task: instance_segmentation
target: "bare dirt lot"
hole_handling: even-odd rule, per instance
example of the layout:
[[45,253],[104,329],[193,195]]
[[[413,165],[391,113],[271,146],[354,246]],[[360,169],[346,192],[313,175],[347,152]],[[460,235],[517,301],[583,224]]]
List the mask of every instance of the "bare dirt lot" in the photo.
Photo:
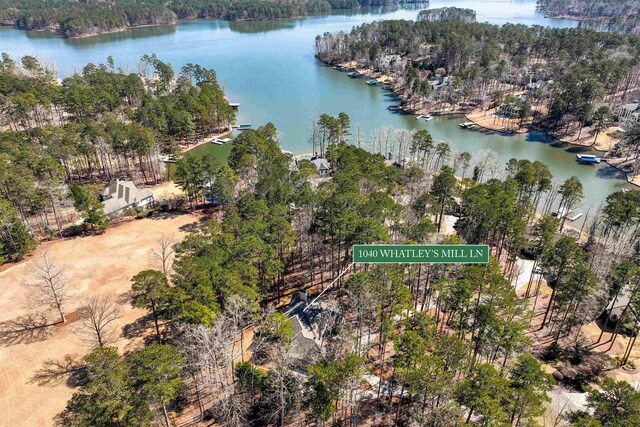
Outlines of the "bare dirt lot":
[[[55,416],[62,410],[74,391],[64,380],[42,382],[34,380],[34,376],[48,359],[60,360],[69,355],[81,357],[89,351],[86,335],[80,331],[77,311],[87,296],[108,295],[118,299],[124,316],[117,321],[118,339],[116,343],[122,352],[135,349],[141,342],[149,325],[144,321],[146,312],[132,308],[128,301],[131,277],[145,268],[158,268],[153,253],[162,235],[170,235],[179,240],[201,219],[201,215],[187,214],[158,217],[126,222],[109,229],[102,235],[75,238],[42,244],[28,259],[18,264],[3,267],[0,271],[0,288],[2,292],[0,303],[0,320],[4,325],[21,317],[42,310],[34,306],[31,285],[34,266],[45,251],[59,265],[63,265],[68,295],[65,310],[68,320],[66,324],[47,327],[35,333],[3,335],[0,339],[0,398],[0,426],[45,426],[53,424]],[[52,314],[47,319],[55,322],[56,317]]]

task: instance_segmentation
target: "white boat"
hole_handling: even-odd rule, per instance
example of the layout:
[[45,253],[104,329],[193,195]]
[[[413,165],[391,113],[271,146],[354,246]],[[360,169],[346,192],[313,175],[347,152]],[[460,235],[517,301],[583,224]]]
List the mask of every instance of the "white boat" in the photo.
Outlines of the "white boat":
[[470,121],[468,121],[460,124],[458,125],[462,128],[470,128],[474,126],[475,124],[474,122]]

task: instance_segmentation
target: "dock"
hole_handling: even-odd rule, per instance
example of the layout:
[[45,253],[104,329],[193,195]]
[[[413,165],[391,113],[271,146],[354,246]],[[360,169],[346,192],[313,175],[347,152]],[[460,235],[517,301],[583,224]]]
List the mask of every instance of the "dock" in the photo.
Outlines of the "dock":
[[212,141],[213,143],[218,145],[222,145],[231,141],[231,138],[214,138]]
[[161,161],[165,163],[175,163],[183,157],[181,156],[177,157],[173,156],[169,155],[171,156],[164,156],[160,158]]
[[402,106],[400,105],[390,105],[386,108],[390,111],[400,111],[402,110]]
[[228,105],[234,109],[238,109],[240,107],[240,103],[235,103],[229,102]]
[[238,130],[247,130],[252,128],[252,124],[248,123],[249,124],[241,124],[238,126]]
[[349,72],[347,75],[352,78],[361,78],[362,76],[359,72],[355,71],[351,71],[353,72]]
[[459,124],[460,127],[464,129],[465,128],[471,128],[475,126],[475,123],[471,121],[469,121]]
[[577,154],[576,157],[578,162],[582,164],[597,164],[601,162],[601,158],[598,157],[594,155],[585,155]]
[[369,85],[374,86],[379,84],[377,83],[379,83],[377,79],[372,79],[367,81],[366,80],[367,85]]
[[566,216],[569,221],[575,221],[583,216],[583,214],[579,212],[577,213],[575,213],[571,211]]

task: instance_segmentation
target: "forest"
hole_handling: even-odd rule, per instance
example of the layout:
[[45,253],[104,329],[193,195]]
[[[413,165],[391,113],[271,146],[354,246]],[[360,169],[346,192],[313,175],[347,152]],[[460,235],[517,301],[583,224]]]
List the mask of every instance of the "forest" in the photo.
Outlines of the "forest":
[[572,19],[577,19],[581,21],[580,26],[596,29],[600,31],[615,31],[627,34],[640,34],[640,6],[637,1],[631,0],[538,0],[537,4],[539,9],[543,11],[547,16],[554,17]]
[[418,13],[417,21],[431,21],[454,20],[460,20],[466,22],[476,22],[476,12],[471,9],[466,9],[454,7],[442,7],[444,8],[429,9],[423,10]]
[[[75,392],[55,421],[62,426],[112,425],[117,426],[179,425],[185,419],[235,426],[362,424],[443,426],[474,425],[532,425],[543,416],[578,427],[595,412],[595,425],[637,425],[640,394],[626,382],[613,380],[608,373],[633,368],[640,301],[640,190],[612,193],[600,211],[591,213],[588,225],[579,230],[550,213],[579,206],[586,190],[575,176],[557,183],[544,163],[513,159],[504,165],[495,154],[458,152],[446,141],[435,140],[426,130],[380,129],[367,138],[345,113],[318,116],[311,129],[309,144],[331,164],[330,177],[321,177],[311,160],[295,160],[279,147],[277,129],[271,124],[243,132],[234,141],[227,164],[188,154],[177,158],[174,179],[184,198],[171,207],[173,216],[205,206],[219,214],[202,222],[180,241],[163,243],[158,266],[133,274],[124,303],[105,295],[87,300],[78,312],[90,347],[87,355],[48,359],[33,379],[68,378]],[[163,178],[158,153],[175,151],[178,140],[191,141],[228,128],[234,117],[212,71],[191,63],[178,72],[154,56],[142,56],[137,75],[115,70],[111,59],[58,82],[51,75],[49,66],[27,56],[17,62],[4,54],[0,76],[3,128],[0,138],[0,190],[0,244],[3,260],[16,261],[32,250],[38,237],[68,232],[60,226],[65,208],[81,213],[83,233],[99,233],[107,224],[94,188],[115,176],[126,176],[151,184]],[[489,244],[493,260],[487,265],[350,265],[352,244],[391,243]],[[32,285],[41,289],[40,303],[53,309],[47,328],[57,329],[76,321],[69,312],[63,260],[55,262],[45,256]],[[123,351],[114,346],[121,303],[145,311],[144,341]],[[586,409],[548,414],[554,384],[588,393]],[[534,264],[524,286],[513,287],[524,256]],[[602,352],[615,345],[623,350],[614,358]],[[615,316],[605,308],[613,300],[622,311]],[[388,161],[381,153],[409,161],[401,164]],[[594,325],[603,325],[600,336],[592,334]]]
[[[205,222],[174,247],[176,256],[156,270],[143,270],[131,278],[130,304],[147,311],[154,326],[145,346],[123,354],[100,339],[109,328],[97,328],[92,352],[65,369],[78,377],[76,392],[56,421],[62,426],[178,424],[182,412],[196,415],[192,422],[213,421],[224,426],[355,425],[459,426],[464,424],[534,426],[546,412],[556,383],[588,393],[586,410],[560,412],[552,425],[635,426],[640,419],[640,393],[628,383],[609,378],[607,372],[633,363],[627,355],[615,360],[601,353],[601,348],[623,336],[632,348],[640,299],[640,191],[614,192],[583,234],[550,215],[551,196],[562,206],[574,206],[583,196],[582,184],[574,177],[558,184],[543,163],[512,159],[493,175],[481,170],[486,161],[478,161],[466,178],[458,178],[471,166],[469,154],[448,152],[424,130],[411,134],[408,142],[413,161],[403,167],[387,162],[382,155],[351,144],[348,115],[319,117],[316,136],[332,166],[331,177],[319,179],[310,161],[295,161],[278,147],[276,128],[271,124],[241,133],[235,140],[226,171],[215,179],[232,203],[221,205],[222,217]],[[350,265],[351,245],[379,243],[475,243],[491,245],[492,261],[485,265]],[[209,189],[206,161],[186,156],[180,161],[176,179],[187,197],[201,198]],[[583,333],[612,300],[627,295],[622,323],[606,341]],[[537,266],[528,285],[516,291],[512,283],[522,251],[527,250]],[[452,214],[457,218],[456,233],[444,228]]]
[[[507,24],[500,27],[489,24],[447,19],[438,21],[381,21],[356,27],[351,31],[316,36],[316,54],[323,62],[334,64],[355,61],[364,73],[374,75],[384,74],[393,77],[392,89],[400,97],[403,110],[417,114],[438,113],[475,113],[482,117],[495,117],[491,123],[506,131],[517,131],[522,128],[543,128],[566,142],[580,141],[584,145],[594,144],[615,121],[617,108],[640,95],[640,68],[637,62],[640,52],[640,37],[598,32],[587,29],[565,29]],[[640,143],[629,129],[621,138],[624,142],[613,154],[627,161],[625,168],[631,173],[640,170]]]
[[154,55],[144,55],[139,62],[139,74],[127,74],[114,68],[111,57],[102,65],[87,64],[80,73],[58,81],[53,75],[51,66],[40,62],[33,57],[25,56],[18,63],[4,53],[0,65],[0,156],[3,166],[0,171],[0,262],[20,260],[34,246],[34,238],[52,238],[83,230],[68,230],[65,225],[70,211],[78,210],[89,220],[86,224],[100,228],[106,223],[97,195],[104,185],[115,178],[128,177],[146,185],[166,180],[165,166],[160,160],[160,153],[170,154],[180,151],[180,144],[191,144],[210,135],[228,131],[235,118],[235,112],[229,105],[213,71],[195,64],[187,64],[176,74],[170,64],[164,63]]
[[78,37],[123,30],[131,27],[151,25],[174,24],[180,19],[203,18],[216,18],[232,20],[254,20],[291,18],[323,13],[327,13],[334,9],[352,9],[367,6],[383,6],[419,2],[415,0],[180,0],[173,2],[154,0],[143,2],[127,0],[111,0],[105,1],[93,0],[78,2],[67,0],[52,0],[45,3],[35,0],[0,0],[0,24],[14,26],[27,30],[51,30],[64,37]]

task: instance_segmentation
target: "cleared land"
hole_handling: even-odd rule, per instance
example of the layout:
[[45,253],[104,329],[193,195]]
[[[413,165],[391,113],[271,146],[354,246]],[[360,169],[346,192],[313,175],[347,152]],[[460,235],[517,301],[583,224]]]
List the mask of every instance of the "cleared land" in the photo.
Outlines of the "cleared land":
[[[33,305],[30,283],[34,264],[45,251],[60,265],[64,265],[68,294],[66,309],[68,319],[67,324],[54,326],[31,333],[4,335],[0,337],[0,411],[3,415],[0,425],[13,426],[41,426],[52,425],[54,418],[64,407],[75,390],[66,384],[66,377],[61,381],[51,378],[45,385],[33,378],[47,360],[61,360],[68,355],[74,355],[79,358],[90,350],[81,329],[77,311],[86,297],[97,295],[109,295],[119,299],[124,316],[117,321],[117,329],[120,334],[117,344],[121,351],[133,350],[142,342],[150,325],[143,310],[133,309],[128,302],[128,293],[132,276],[146,268],[157,268],[153,253],[162,235],[171,235],[178,239],[185,235],[203,216],[194,214],[171,215],[123,223],[98,236],[81,237],[42,244],[26,261],[5,267],[0,272],[0,286],[2,293],[0,304],[0,320],[6,328],[6,324],[30,313],[41,311]],[[54,315],[49,315],[51,321],[55,320]]]

